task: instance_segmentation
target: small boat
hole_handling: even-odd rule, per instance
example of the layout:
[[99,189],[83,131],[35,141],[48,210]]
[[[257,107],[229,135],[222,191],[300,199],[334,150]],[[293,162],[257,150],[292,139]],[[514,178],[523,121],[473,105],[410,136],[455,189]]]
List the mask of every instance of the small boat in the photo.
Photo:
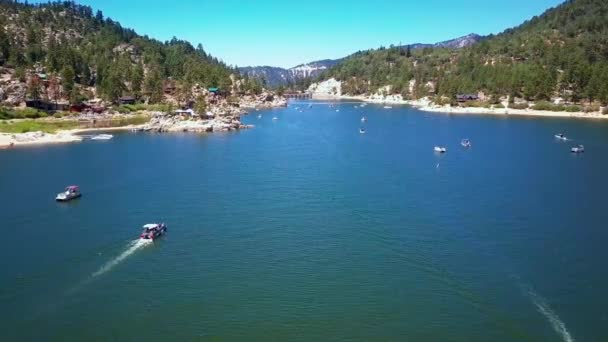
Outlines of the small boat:
[[260,119],[262,118],[262,115],[258,115],[257,118]]
[[359,106],[362,107],[368,106],[367,105],[367,103],[363,103]]
[[109,140],[113,138],[113,135],[109,134],[98,134],[100,135],[95,135],[91,137],[91,140]]
[[275,121],[278,120],[278,116],[277,118],[276,116],[271,119]]
[[471,143],[469,139],[464,139],[461,141],[461,145],[466,148],[471,147]]
[[579,145],[575,147],[573,147],[571,148],[571,152],[574,153],[581,153],[585,152],[585,149],[583,145]]
[[562,133],[560,133],[555,135],[555,138],[559,140],[566,141],[568,140],[566,136]]
[[154,240],[163,235],[166,233],[167,229],[166,225],[164,223],[156,224],[158,223],[154,223],[152,224],[147,224],[143,226],[143,230],[140,236],[140,239],[145,240]]
[[447,151],[448,150],[444,147],[436,146],[435,145],[434,150],[437,153],[446,153]]
[[382,108],[387,109],[391,109],[394,107],[390,106],[385,106]]
[[362,121],[363,123],[367,121],[366,117],[362,117],[361,119],[361,123]]
[[312,108],[313,106],[314,105],[310,104],[309,103],[308,108]]
[[82,195],[80,191],[78,186],[76,186],[72,185],[67,187],[64,192],[59,193],[56,197],[56,201],[63,202],[71,201],[72,200],[81,197]]
[[363,128],[360,128],[359,133],[361,134],[365,134],[366,132],[367,131]]

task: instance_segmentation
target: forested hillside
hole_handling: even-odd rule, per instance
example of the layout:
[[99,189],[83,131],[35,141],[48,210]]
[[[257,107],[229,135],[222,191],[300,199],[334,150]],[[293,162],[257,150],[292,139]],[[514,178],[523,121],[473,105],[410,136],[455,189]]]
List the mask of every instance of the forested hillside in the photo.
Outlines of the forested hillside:
[[559,96],[569,101],[597,101],[608,104],[608,0],[570,0],[519,26],[460,50],[440,48],[427,48],[420,50],[412,50],[402,47],[383,48],[358,53],[322,75],[321,79],[336,78],[343,81],[343,93],[358,94],[374,92],[386,85],[392,85],[392,93],[401,93],[405,96],[417,98],[428,95],[436,95],[454,98],[456,94],[483,91],[495,101],[500,97],[510,95],[531,100],[548,100]]
[[206,53],[201,45],[195,48],[188,42],[174,38],[167,42],[162,42],[139,35],[131,29],[124,28],[117,22],[105,17],[101,11],[93,12],[92,8],[66,1],[37,5],[20,4],[14,1],[0,0],[0,59],[5,74],[10,71],[12,79],[18,79],[27,84],[27,97],[36,97],[40,91],[33,74],[42,74],[60,83],[62,97],[74,100],[97,95],[109,101],[114,101],[122,95],[132,95],[152,103],[162,101],[163,83],[170,78],[177,82],[177,89],[189,89],[195,84],[205,87],[217,87],[230,91],[232,84],[230,75],[238,72]]

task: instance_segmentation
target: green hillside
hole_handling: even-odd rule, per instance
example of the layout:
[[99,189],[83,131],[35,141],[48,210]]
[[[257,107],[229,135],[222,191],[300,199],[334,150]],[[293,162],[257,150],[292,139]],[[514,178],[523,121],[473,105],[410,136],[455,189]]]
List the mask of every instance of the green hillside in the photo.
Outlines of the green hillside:
[[105,99],[112,101],[123,95],[133,95],[152,102],[158,102],[162,99],[163,82],[169,78],[173,78],[186,89],[197,83],[205,87],[218,87],[229,90],[232,84],[230,77],[236,71],[206,53],[200,45],[196,48],[186,41],[175,39],[165,43],[139,35],[131,29],[123,28],[119,23],[107,18],[98,10],[95,14],[90,7],[78,5],[68,1],[36,5],[21,4],[14,1],[0,0],[0,61],[5,69],[14,70],[14,77],[28,83],[28,92],[37,92],[35,85],[29,84],[32,72],[56,75],[62,86],[62,93],[66,98],[91,97],[85,92],[92,87]]
[[[416,98],[428,95],[436,95],[454,98],[456,94],[483,91],[496,100],[500,97],[510,95],[533,100],[548,100],[559,96],[574,102],[586,100],[608,103],[608,0],[570,0],[520,25],[495,36],[491,36],[472,46],[460,50],[429,48],[411,51],[405,47],[391,47],[357,53],[322,75],[321,80],[333,77],[343,81],[343,92],[356,95],[373,92],[384,85],[392,85],[392,92]],[[413,92],[408,92],[411,79],[417,80]]]

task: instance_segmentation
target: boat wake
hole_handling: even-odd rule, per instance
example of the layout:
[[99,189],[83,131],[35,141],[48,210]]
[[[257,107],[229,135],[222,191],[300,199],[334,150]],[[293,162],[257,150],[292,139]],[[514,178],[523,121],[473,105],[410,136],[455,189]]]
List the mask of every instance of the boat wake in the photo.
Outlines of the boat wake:
[[92,275],[93,278],[101,275],[107,272],[127,258],[140,249],[151,244],[152,244],[152,240],[137,239],[129,243],[127,249],[121,254],[113,259],[109,261],[96,271]]
[[575,340],[567,329],[564,323],[548,304],[546,300],[532,290],[528,288],[529,289],[523,289],[527,296],[531,299],[533,303],[537,308],[538,311],[548,320],[555,332],[561,336],[563,341],[568,342],[574,342]]

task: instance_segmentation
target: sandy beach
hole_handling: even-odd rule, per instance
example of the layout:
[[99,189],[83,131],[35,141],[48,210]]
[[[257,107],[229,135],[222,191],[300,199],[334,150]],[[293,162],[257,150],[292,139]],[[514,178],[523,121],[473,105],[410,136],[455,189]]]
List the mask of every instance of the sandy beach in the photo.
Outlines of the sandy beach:
[[18,133],[0,133],[0,149],[4,149],[12,147],[48,144],[55,144],[81,142],[83,138],[78,134],[99,132],[122,131],[129,130],[140,127],[142,125],[128,125],[130,126],[102,128],[90,128],[80,129],[62,130],[55,133],[45,133],[40,131],[36,132]]
[[335,98],[346,100],[355,100],[370,103],[393,105],[410,105],[422,111],[429,112],[453,114],[499,115],[504,116],[512,115],[521,116],[551,117],[566,118],[592,119],[603,120],[608,119],[608,115],[604,115],[599,112],[592,112],[588,113],[582,112],[568,112],[544,111],[529,109],[493,108],[469,107],[453,107],[449,105],[441,106],[433,104],[430,100],[426,99],[413,100],[403,100],[400,95],[383,97],[379,96],[347,96],[343,95]]

